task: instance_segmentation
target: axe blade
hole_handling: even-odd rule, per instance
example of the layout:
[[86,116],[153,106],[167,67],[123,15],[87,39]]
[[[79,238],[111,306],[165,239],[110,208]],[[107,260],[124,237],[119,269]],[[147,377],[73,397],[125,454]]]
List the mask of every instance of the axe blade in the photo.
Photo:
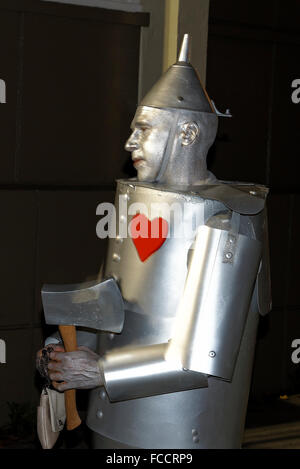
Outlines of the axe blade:
[[122,331],[124,320],[124,305],[121,293],[114,279],[110,278],[99,283],[92,282],[80,284],[66,285],[55,285],[47,284],[43,286],[41,293],[46,323],[56,325],[69,325],[82,326],[93,329],[118,333]]

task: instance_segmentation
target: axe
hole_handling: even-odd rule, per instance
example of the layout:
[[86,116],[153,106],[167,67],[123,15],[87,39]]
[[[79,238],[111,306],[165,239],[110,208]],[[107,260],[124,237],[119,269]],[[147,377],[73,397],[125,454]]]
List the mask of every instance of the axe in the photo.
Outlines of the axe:
[[[101,331],[107,331],[117,333],[121,333],[124,322],[124,307],[122,295],[114,279],[110,278],[99,283],[91,282],[82,284],[64,285],[44,285],[41,292],[46,324],[57,325],[63,341],[66,352],[71,352],[77,350],[76,333],[75,326],[82,326]],[[75,388],[65,391],[66,422],[67,430],[73,430],[81,424],[81,420],[78,414],[76,406],[76,399]]]

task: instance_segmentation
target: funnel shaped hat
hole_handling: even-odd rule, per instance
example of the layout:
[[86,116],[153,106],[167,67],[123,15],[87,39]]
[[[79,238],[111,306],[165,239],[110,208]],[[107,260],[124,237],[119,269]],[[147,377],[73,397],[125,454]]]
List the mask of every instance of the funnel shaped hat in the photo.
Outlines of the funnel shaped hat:
[[196,71],[189,62],[189,35],[185,34],[183,40],[179,56],[178,61],[167,70],[142,100],[139,106],[146,106],[158,108],[171,108],[216,114],[206,91],[200,81]]

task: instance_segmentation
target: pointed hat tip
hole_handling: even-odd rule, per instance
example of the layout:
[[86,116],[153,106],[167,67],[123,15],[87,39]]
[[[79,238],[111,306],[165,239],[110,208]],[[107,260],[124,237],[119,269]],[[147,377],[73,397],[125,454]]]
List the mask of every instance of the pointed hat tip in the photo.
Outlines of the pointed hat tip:
[[184,34],[182,42],[178,59],[178,62],[184,62],[189,63],[189,53],[190,39],[190,35],[188,34]]

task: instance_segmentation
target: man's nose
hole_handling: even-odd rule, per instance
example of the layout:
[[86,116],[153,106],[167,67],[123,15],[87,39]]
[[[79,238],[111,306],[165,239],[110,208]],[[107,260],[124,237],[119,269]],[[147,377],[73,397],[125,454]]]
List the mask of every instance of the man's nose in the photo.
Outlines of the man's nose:
[[125,145],[125,150],[131,152],[139,148],[137,139],[137,135],[135,131],[133,131],[131,135],[127,141]]

